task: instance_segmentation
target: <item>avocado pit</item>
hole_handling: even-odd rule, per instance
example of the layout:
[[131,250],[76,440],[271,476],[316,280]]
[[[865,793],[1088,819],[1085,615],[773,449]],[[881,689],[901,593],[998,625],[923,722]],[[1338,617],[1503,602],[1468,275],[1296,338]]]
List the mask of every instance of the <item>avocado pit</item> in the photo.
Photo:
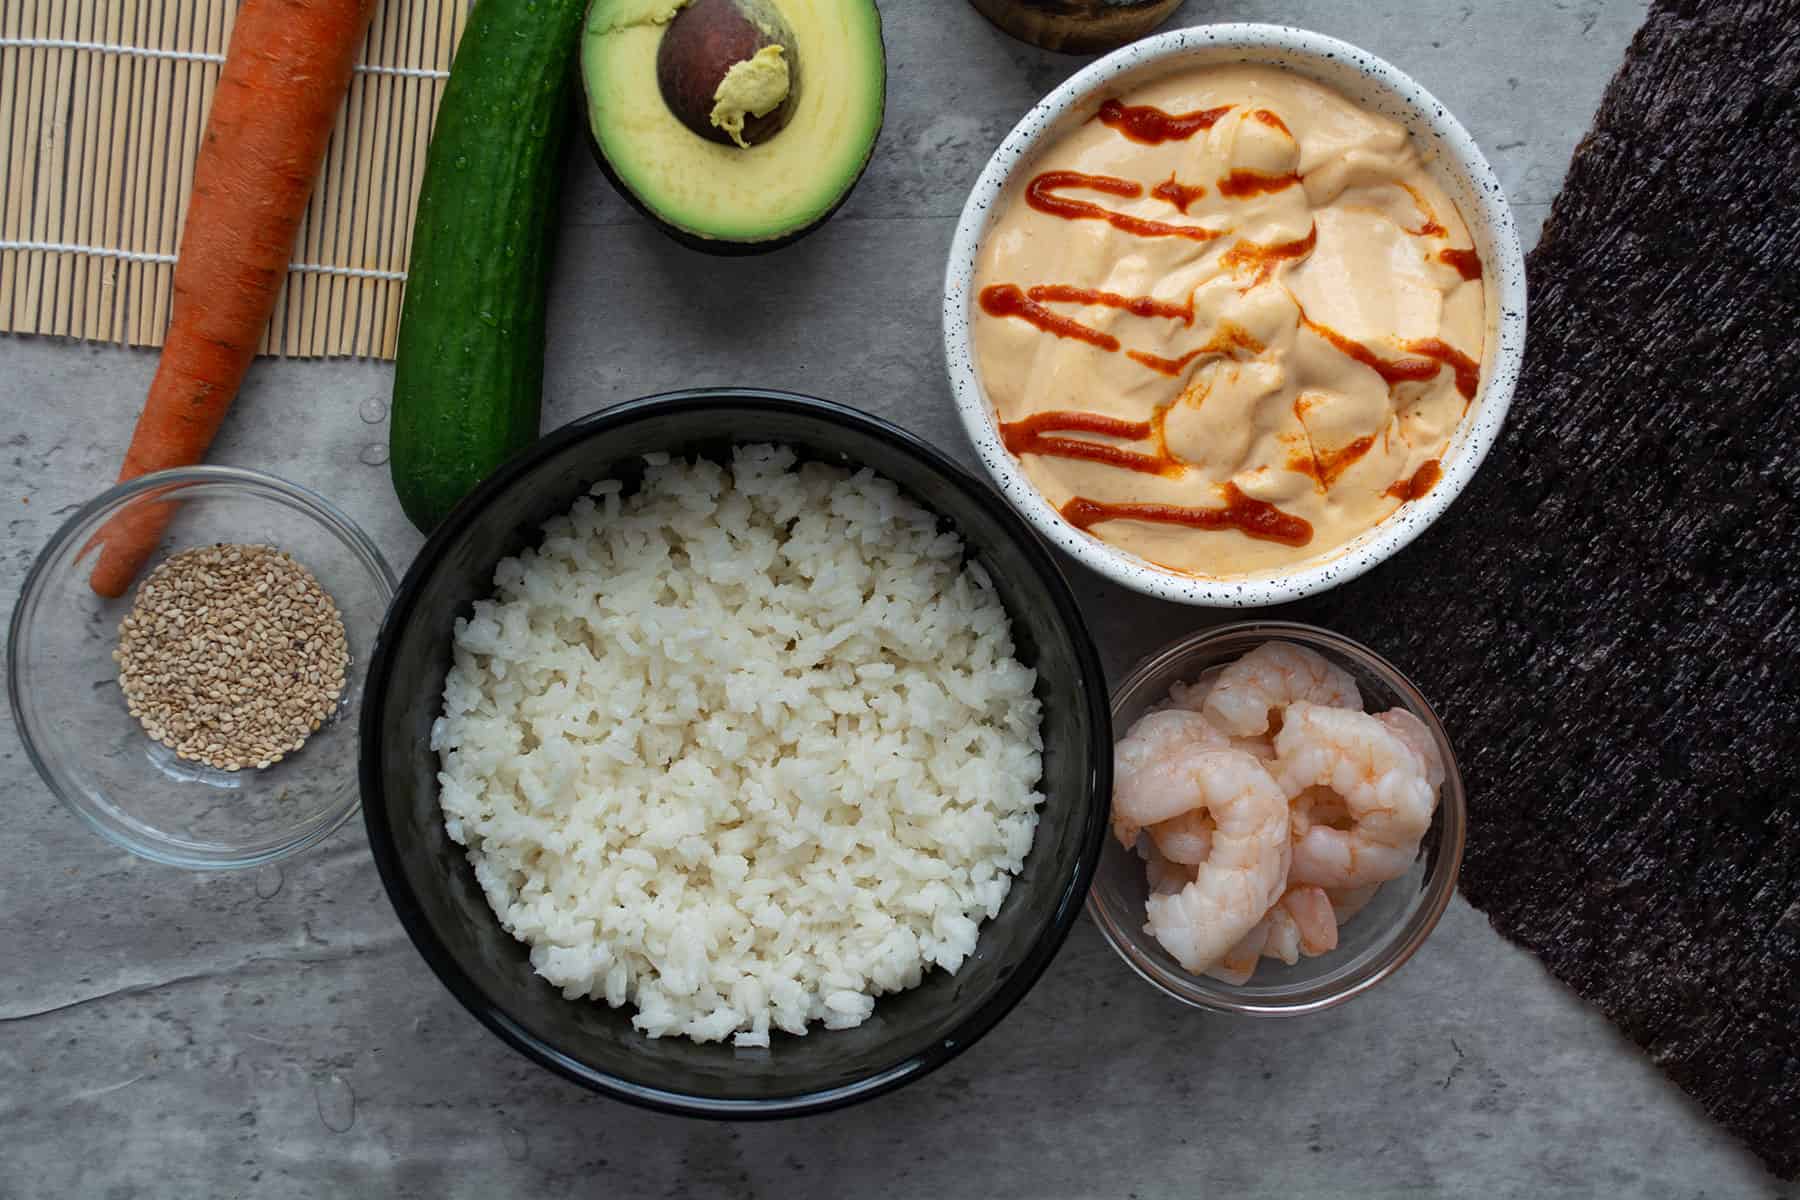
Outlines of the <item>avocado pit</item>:
[[793,33],[769,0],[692,0],[677,12],[662,34],[656,61],[657,84],[671,113],[690,131],[712,142],[746,148],[768,141],[786,125],[796,105],[799,66]]

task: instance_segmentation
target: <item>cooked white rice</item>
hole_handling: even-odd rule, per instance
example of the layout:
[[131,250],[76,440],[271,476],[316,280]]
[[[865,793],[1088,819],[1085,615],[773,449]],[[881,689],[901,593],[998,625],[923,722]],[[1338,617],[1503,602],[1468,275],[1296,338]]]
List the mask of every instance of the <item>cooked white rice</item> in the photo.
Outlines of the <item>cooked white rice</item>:
[[530,947],[534,968],[566,994],[637,1006],[633,1024],[646,1033],[767,1046],[771,1027],[802,1035],[811,1021],[846,1029],[868,1018],[877,995],[917,985],[932,965],[953,973],[976,946],[979,922],[997,912],[1032,842],[1040,799],[1040,714],[1034,672],[1013,659],[1009,620],[981,566],[963,562],[961,540],[884,478],[805,463],[782,447],[740,448],[729,467],[653,459],[635,495],[609,480],[544,527],[542,545],[496,566],[494,596],[457,623],[442,716],[432,728],[447,832],[462,845],[502,926]]

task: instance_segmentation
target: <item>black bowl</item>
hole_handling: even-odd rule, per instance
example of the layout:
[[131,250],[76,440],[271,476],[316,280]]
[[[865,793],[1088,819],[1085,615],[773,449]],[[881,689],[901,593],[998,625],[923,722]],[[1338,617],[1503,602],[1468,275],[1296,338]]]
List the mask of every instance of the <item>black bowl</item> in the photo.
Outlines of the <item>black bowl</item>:
[[[425,959],[459,1000],[495,1033],[534,1060],[592,1089],[645,1106],[690,1115],[731,1118],[783,1116],[828,1110],[892,1089],[945,1063],[998,1022],[1042,974],[1080,912],[1103,842],[1110,789],[1111,735],[1107,685],[1072,594],[1047,548],[1003,499],[939,452],[893,425],[841,406],[788,393],[736,389],[672,393],[615,406],[550,433],[498,470],[457,507],[422,548],[389,610],[368,672],[360,726],[363,811],[374,858],[400,919]],[[445,833],[437,798],[437,758],[427,745],[448,665],[453,620],[490,593],[495,562],[537,541],[540,523],[564,511],[597,479],[620,478],[630,486],[650,451],[725,460],[733,444],[785,443],[806,458],[876,470],[951,523],[989,573],[1012,618],[1017,657],[1036,669],[1044,716],[1044,802],[1033,848],[997,917],[982,926],[977,949],[954,976],[934,969],[918,988],[880,998],[869,1021],[851,1030],[774,1035],[767,1050],[644,1036],[630,1026],[630,1011],[587,1000],[571,1001],[532,971],[526,947],[501,930],[460,848]]]

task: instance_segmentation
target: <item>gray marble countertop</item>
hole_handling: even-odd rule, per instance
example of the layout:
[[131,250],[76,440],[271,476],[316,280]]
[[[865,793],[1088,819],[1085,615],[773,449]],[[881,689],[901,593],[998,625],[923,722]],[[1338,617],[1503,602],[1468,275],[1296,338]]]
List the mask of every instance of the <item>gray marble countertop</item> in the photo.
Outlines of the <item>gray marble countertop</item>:
[[[0,787],[9,815],[0,898],[0,1197],[616,1194],[686,1196],[1268,1196],[1289,1199],[1377,1194],[1791,1196],[1616,1033],[1459,899],[1418,957],[1394,979],[1344,1009],[1289,1023],[1200,1016],[1156,995],[1127,972],[1085,920],[1027,1000],[985,1040],[936,1074],[887,1098],[819,1119],[760,1125],[702,1123],[650,1114],[590,1095],[534,1066],[487,1034],[434,979],[399,929],[355,821],[299,860],[246,873],[202,876],[152,866],[106,846],[56,802],[25,761],[9,711],[0,732]],[[943,261],[965,192],[996,141],[1029,105],[1079,64],[1007,41],[958,0],[885,0],[891,98],[876,161],[846,208],[821,232],[776,256],[739,261],[704,258],[669,243],[627,209],[584,155],[572,159],[552,306],[545,426],[636,395],[692,385],[755,383],[845,399],[900,422],[970,462],[941,367],[937,313]],[[1643,12],[1641,0],[1531,0],[1515,4],[1413,0],[1190,0],[1176,21],[1277,20],[1343,36],[1407,69],[1457,113],[1490,155],[1533,241],[1572,151]],[[31,559],[65,514],[111,479],[156,361],[151,352],[0,337],[2,618]],[[389,393],[391,366],[364,362],[265,362],[255,369],[212,457],[277,473],[332,496],[403,566],[418,546],[380,468],[360,457],[387,432],[362,414]],[[1069,567],[1114,672],[1207,615],[1135,597]]]

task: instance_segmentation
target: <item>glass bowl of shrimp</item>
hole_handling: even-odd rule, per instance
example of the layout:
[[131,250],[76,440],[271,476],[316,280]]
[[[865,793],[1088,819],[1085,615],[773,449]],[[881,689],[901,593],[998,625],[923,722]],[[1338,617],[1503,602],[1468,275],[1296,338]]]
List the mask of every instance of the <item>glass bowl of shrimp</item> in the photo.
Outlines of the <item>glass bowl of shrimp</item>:
[[1107,940],[1133,970],[1164,993],[1195,1008],[1257,1016],[1292,1016],[1332,1008],[1397,972],[1430,936],[1454,892],[1465,840],[1466,812],[1462,781],[1445,730],[1423,695],[1398,669],[1368,648],[1328,630],[1292,622],[1254,620],[1201,630],[1147,657],[1115,689],[1111,710],[1117,732],[1112,827],[1086,906]]

